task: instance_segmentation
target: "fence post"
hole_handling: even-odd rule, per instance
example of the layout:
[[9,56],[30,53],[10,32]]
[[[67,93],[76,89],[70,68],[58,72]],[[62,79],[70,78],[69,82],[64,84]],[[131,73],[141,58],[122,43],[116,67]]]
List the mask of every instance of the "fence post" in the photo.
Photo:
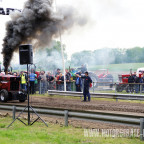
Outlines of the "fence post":
[[13,120],[15,120],[16,107],[17,106],[13,106],[13,110],[12,108],[13,112]]
[[140,118],[140,140],[142,140],[143,142],[144,138],[144,118]]
[[68,124],[68,110],[65,110],[64,113],[65,125],[67,128]]

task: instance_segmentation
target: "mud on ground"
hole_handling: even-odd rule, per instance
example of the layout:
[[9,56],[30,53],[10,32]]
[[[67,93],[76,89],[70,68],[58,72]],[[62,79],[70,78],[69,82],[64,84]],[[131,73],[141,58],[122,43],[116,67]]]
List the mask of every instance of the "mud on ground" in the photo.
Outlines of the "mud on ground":
[[82,102],[82,100],[80,98],[76,99],[65,97],[66,98],[60,97],[48,97],[32,96],[30,99],[31,105],[36,106],[42,106],[46,107],[61,108],[65,109],[80,110],[88,110],[93,111],[97,110],[104,111],[114,111],[125,112],[140,113],[144,113],[144,104],[139,103],[121,102],[117,101],[119,102],[113,101],[91,100],[91,102]]
[[[59,108],[71,110],[90,111],[100,111],[118,113],[124,113],[129,114],[134,113],[132,114],[144,116],[144,104],[139,103],[121,102],[111,101],[93,100],[90,102],[80,102],[82,101],[80,98],[76,99],[71,98],[67,97],[57,97],[51,96],[53,97],[43,96],[31,96],[30,99],[30,105],[35,106],[42,107]],[[128,127],[130,126],[119,125],[110,123],[98,122],[94,122],[78,120],[69,119],[69,124],[75,127],[90,128],[104,129],[115,128],[121,128],[123,129],[128,128],[132,128],[132,126]],[[46,120],[51,123],[57,123],[61,125],[65,124],[64,123],[64,119],[63,118],[51,117],[45,117]],[[27,101],[24,103],[19,103],[19,101],[12,101],[9,103],[17,105],[18,104],[27,105]]]

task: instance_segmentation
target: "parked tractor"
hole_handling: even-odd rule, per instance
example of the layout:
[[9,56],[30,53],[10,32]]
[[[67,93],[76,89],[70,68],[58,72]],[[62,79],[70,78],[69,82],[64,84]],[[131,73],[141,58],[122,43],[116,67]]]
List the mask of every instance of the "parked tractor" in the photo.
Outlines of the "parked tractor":
[[[108,71],[108,69],[101,69],[96,72],[96,73],[89,71],[89,75],[91,78],[93,82],[93,86],[91,87],[97,88],[99,86],[111,86],[113,83],[113,77]],[[82,68],[77,68],[76,72],[77,71],[81,71],[80,72],[84,73],[84,69],[87,70],[86,68],[80,67]]]
[[131,74],[121,74],[123,75],[118,75],[119,79],[119,84],[116,84],[116,91],[118,92],[122,92],[124,89],[127,93],[129,88],[128,81],[128,79],[130,75]]
[[27,94],[24,92],[20,91],[20,83],[21,79],[22,78],[11,75],[5,75],[1,73],[0,74],[0,101],[5,102],[11,100],[19,100],[21,102],[25,102],[25,101],[27,98]]

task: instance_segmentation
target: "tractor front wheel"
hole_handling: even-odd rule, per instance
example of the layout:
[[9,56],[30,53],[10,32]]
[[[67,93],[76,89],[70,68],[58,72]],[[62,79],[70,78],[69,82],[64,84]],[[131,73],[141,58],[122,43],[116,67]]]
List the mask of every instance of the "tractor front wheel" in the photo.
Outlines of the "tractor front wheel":
[[0,99],[2,102],[6,102],[8,99],[8,94],[7,90],[3,89],[0,91]]

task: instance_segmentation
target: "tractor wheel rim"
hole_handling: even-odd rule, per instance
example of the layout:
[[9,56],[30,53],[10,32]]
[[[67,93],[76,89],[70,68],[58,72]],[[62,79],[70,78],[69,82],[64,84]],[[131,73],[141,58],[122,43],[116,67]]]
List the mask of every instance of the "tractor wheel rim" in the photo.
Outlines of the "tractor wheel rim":
[[3,102],[4,98],[4,95],[2,93],[1,95],[1,99]]

